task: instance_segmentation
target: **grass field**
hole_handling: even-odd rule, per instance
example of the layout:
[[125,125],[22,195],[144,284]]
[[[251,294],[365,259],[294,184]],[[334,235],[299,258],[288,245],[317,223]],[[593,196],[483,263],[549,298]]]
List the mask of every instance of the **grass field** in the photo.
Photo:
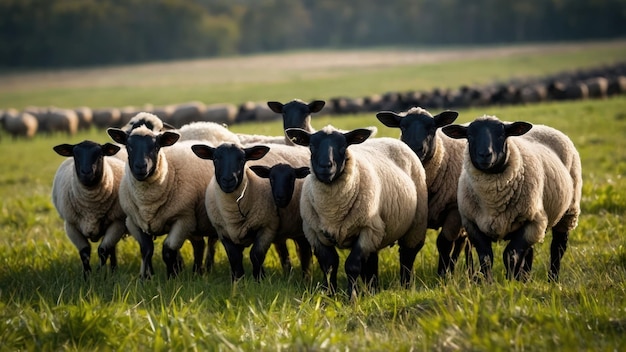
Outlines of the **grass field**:
[[[140,263],[138,244],[129,237],[118,246],[119,270],[113,273],[97,271],[85,282],[77,252],[64,233],[63,226],[50,201],[51,182],[57,166],[64,160],[51,150],[55,144],[85,140],[110,141],[104,132],[94,130],[74,136],[39,137],[31,141],[12,141],[3,134],[0,149],[0,350],[399,350],[504,350],[535,351],[556,350],[625,351],[626,347],[626,182],[626,95],[604,100],[460,110],[460,123],[489,112],[507,120],[520,120],[551,125],[569,134],[581,153],[584,181],[581,216],[578,228],[571,233],[569,248],[563,260],[560,284],[547,283],[550,234],[545,243],[535,246],[535,262],[530,283],[506,282],[501,257],[504,244],[495,245],[494,284],[476,285],[460,270],[444,281],[436,276],[435,232],[430,231],[426,246],[415,261],[415,283],[409,290],[399,287],[397,247],[382,250],[380,259],[381,291],[374,295],[365,293],[352,303],[342,293],[328,298],[315,284],[322,277],[315,262],[313,283],[302,281],[297,260],[292,275],[283,275],[275,251],[271,250],[266,261],[267,278],[258,284],[249,275],[235,285],[230,283],[229,268],[224,251],[219,246],[215,271],[200,278],[191,274],[189,264],[177,279],[167,280],[160,254],[154,256],[156,275],[150,282],[137,279]],[[353,79],[365,87],[397,84],[399,91],[424,76],[457,86],[477,71],[490,78],[537,73],[536,62],[543,62],[553,70],[614,62],[622,49],[614,49],[549,54],[529,52],[503,57],[489,64],[476,59],[387,68],[376,74],[366,69],[337,69],[337,78],[326,78],[331,82]],[[313,80],[311,92],[300,86],[309,80],[286,80],[255,93],[254,99],[285,100],[301,94],[303,98],[321,95],[323,80]],[[314,117],[313,125],[317,128],[329,123],[345,129],[373,125],[379,128],[378,136],[398,137],[397,131],[383,127],[372,114],[337,117]],[[98,95],[100,87],[76,89],[66,104],[71,107],[93,99],[93,105],[119,105],[123,100],[108,101]],[[43,91],[23,89],[15,106],[49,104],[42,101],[58,99],[55,88]],[[282,124],[276,123],[236,125],[230,128],[237,132],[280,134]],[[243,101],[259,83],[223,84],[222,88],[236,101]],[[395,70],[415,73],[408,81],[400,82],[402,74],[385,81],[386,74]],[[341,95],[358,95],[364,93],[347,82]],[[187,265],[191,262],[191,248],[187,243],[183,248]],[[346,279],[342,268],[339,272],[339,287],[345,288]],[[3,91],[1,106],[10,102]],[[162,239],[158,239],[155,252],[159,253]],[[179,93],[181,100],[196,99]],[[252,266],[245,261],[247,274]]]

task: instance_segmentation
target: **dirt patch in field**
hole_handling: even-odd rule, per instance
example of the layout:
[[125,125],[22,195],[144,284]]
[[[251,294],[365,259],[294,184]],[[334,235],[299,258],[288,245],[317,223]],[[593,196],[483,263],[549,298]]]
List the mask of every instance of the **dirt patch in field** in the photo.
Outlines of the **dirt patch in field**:
[[512,56],[533,53],[548,53],[590,50],[601,47],[626,47],[626,40],[583,43],[553,43],[545,44],[444,49],[397,49],[314,51],[246,56],[227,58],[203,59],[121,66],[43,71],[20,73],[7,73],[0,76],[0,91],[22,91],[36,89],[89,87],[124,87],[234,83],[239,82],[270,82],[290,79],[295,75],[301,78],[313,77],[339,70],[369,67],[376,68],[407,65],[424,64],[449,61]]

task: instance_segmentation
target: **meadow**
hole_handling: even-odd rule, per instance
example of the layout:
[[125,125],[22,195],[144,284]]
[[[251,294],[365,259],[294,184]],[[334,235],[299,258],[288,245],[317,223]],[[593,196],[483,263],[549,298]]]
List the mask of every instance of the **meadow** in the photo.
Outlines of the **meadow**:
[[[425,248],[419,253],[414,268],[415,281],[409,289],[400,288],[397,246],[382,250],[380,257],[381,291],[375,294],[365,292],[352,302],[343,292],[329,298],[317,285],[322,276],[315,261],[312,282],[302,280],[297,258],[291,274],[284,275],[275,252],[271,250],[265,263],[267,278],[258,284],[251,277],[251,265],[245,260],[246,278],[231,284],[228,262],[220,244],[213,272],[198,277],[191,273],[191,245],[185,244],[183,253],[187,266],[179,277],[167,281],[159,250],[162,238],[156,240],[155,277],[147,281],[139,280],[139,245],[130,237],[118,244],[118,271],[96,270],[84,281],[77,251],[65,236],[63,225],[50,200],[52,177],[63,158],[52,152],[53,145],[90,139],[100,142],[111,141],[103,130],[90,130],[71,137],[61,135],[14,141],[4,134],[0,138],[0,350],[377,350],[407,351],[506,350],[528,351],[563,350],[613,351],[626,350],[626,179],[626,95],[606,99],[521,106],[498,106],[461,110],[458,122],[466,122],[486,113],[508,120],[520,120],[551,125],[569,135],[581,154],[584,183],[579,226],[570,234],[569,248],[563,259],[560,283],[547,283],[550,235],[535,247],[535,263],[529,283],[506,281],[502,261],[503,242],[495,245],[494,283],[477,285],[463,272],[464,264],[451,276],[441,280],[436,273],[436,233],[430,230]],[[495,58],[472,58],[408,63],[386,66],[327,68],[323,77],[292,77],[293,71],[267,79],[261,74],[255,79],[226,79],[217,85],[200,80],[187,86],[178,78],[168,92],[168,84],[121,89],[120,82],[76,87],[46,79],[59,73],[33,72],[19,74],[42,83],[19,86],[10,94],[0,93],[0,107],[55,104],[61,106],[117,106],[147,102],[151,91],[155,92],[155,103],[199,99],[203,96],[229,101],[328,98],[339,94],[353,96],[395,89],[425,89],[435,86],[455,86],[606,64],[626,58],[625,43],[566,50],[522,50]],[[312,123],[317,129],[329,123],[345,129],[367,126],[378,126],[378,136],[398,137],[398,132],[382,126],[372,113],[339,117],[314,116]],[[234,132],[281,134],[281,121],[230,126]],[[342,266],[339,271],[339,286],[344,289],[346,281]],[[117,68],[107,68],[113,78]],[[95,245],[91,264],[96,265]]]

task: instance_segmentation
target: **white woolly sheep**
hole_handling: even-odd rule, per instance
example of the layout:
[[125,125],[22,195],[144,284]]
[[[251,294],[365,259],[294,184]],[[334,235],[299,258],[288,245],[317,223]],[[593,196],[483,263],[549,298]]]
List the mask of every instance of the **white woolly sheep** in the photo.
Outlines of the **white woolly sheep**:
[[[197,163],[196,158],[191,149],[192,141],[177,142],[180,135],[172,130],[154,134],[145,125],[132,130],[129,135],[121,129],[111,128],[107,130],[112,139],[118,143],[125,145],[128,152],[128,161],[120,187],[120,202],[127,216],[126,223],[129,232],[139,243],[142,257],[141,276],[145,278],[153,275],[152,257],[154,249],[153,239],[157,236],[168,234],[162,246],[163,259],[166,265],[168,277],[176,276],[182,268],[182,259],[179,251],[186,239],[191,241],[194,251],[194,272],[201,272],[204,243],[202,236],[208,236],[211,247],[217,239],[217,235],[210,223],[204,205],[205,191],[213,173],[213,166],[209,163]],[[209,249],[206,266],[208,270],[213,263],[212,253]]]
[[[275,101],[268,101],[267,104],[270,109],[274,112],[282,115],[283,119],[283,130],[290,128],[300,128],[305,130],[310,133],[316,132],[315,131],[311,124],[311,114],[321,111],[325,105],[325,101],[319,100],[315,100],[310,103],[307,103],[299,99],[295,99],[285,104]],[[288,138],[284,136],[287,145],[294,145],[292,141]]]
[[[296,245],[298,254],[302,267],[304,277],[309,277],[309,267],[311,259],[311,247],[303,232],[302,225],[302,219],[299,204],[303,179],[310,174],[310,168],[307,166],[295,168],[288,164],[283,163],[279,163],[269,167],[265,165],[252,165],[249,167],[258,177],[269,179],[273,199],[280,222],[278,234],[285,234],[286,237],[293,238]],[[281,241],[278,239],[274,241],[274,246],[278,254],[284,271],[288,273],[291,269],[291,264],[287,247],[286,240]]]
[[[282,219],[276,211],[273,201],[271,187],[268,183],[258,177],[249,169],[249,165],[263,163],[272,164],[283,162],[299,167],[306,166],[309,161],[309,151],[305,148],[297,148],[280,145],[266,146],[258,145],[245,148],[237,144],[223,143],[216,148],[198,143],[191,148],[199,158],[212,160],[215,167],[215,174],[206,190],[206,210],[212,223],[215,227],[224,246],[230,262],[232,279],[237,280],[244,275],[242,256],[244,248],[251,245],[250,258],[253,268],[253,277],[258,281],[264,276],[263,263],[269,248],[274,241],[284,241],[286,237],[296,238],[301,231],[294,233],[279,233]],[[308,263],[303,263],[303,271],[308,270]],[[254,162],[262,158],[263,162]]]
[[119,202],[118,191],[124,170],[124,162],[116,158],[109,158],[120,150],[118,146],[108,143],[102,145],[91,141],[84,141],[78,144],[64,144],[58,145],[53,148],[59,155],[69,157],[59,167],[55,175],[52,187],[52,201],[57,211],[64,222],[66,234],[78,250],[82,262],[84,276],[91,271],[90,261],[91,251],[89,241],[96,242],[102,239],[98,252],[101,267],[106,266],[106,262],[110,257],[110,266],[113,271],[117,265],[115,246],[127,232],[125,224],[125,215]]
[[401,129],[401,140],[411,148],[419,158],[425,170],[428,190],[428,229],[441,229],[437,239],[437,246],[439,254],[438,274],[443,277],[448,271],[452,272],[461,251],[465,248],[466,262],[471,272],[471,249],[467,244],[467,237],[463,231],[457,203],[457,186],[462,167],[465,142],[447,137],[441,131],[441,127],[451,124],[459,116],[457,111],[445,111],[435,116],[423,108],[415,107],[399,114],[389,111],[377,112],[377,118],[388,127]]
[[428,196],[424,169],[416,154],[404,143],[394,138],[377,138],[367,140],[373,132],[369,129],[358,129],[343,133],[329,126],[313,134],[301,129],[287,129],[286,133],[296,144],[309,147],[311,154],[310,162],[312,174],[304,180],[300,203],[304,232],[312,246],[326,280],[326,285],[332,293],[336,288],[339,257],[335,247],[352,249],[344,264],[348,279],[348,293],[351,297],[356,294],[356,281],[361,275],[366,284],[376,288],[378,284],[378,251],[398,241],[400,249],[400,278],[403,285],[408,285],[411,279],[414,260],[424,243],[427,228]]
[[146,127],[150,130],[156,133],[161,132],[165,130],[171,130],[176,129],[171,125],[164,122],[157,116],[151,113],[145,112],[139,112],[130,119],[121,129],[128,134],[130,134],[132,130],[142,126]]
[[493,263],[492,240],[508,240],[503,256],[508,278],[527,279],[532,267],[534,243],[542,242],[548,228],[552,228],[551,259],[549,279],[555,281],[559,279],[560,263],[567,245],[569,231],[576,227],[579,215],[582,183],[580,158],[572,141],[563,133],[550,127],[522,122],[505,123],[492,116],[482,116],[466,126],[452,125],[443,128],[444,133],[452,138],[468,139],[462,172],[459,180],[458,201],[463,224],[478,255],[482,274],[488,282],[492,280],[491,268]]
[[183,125],[177,132],[181,135],[181,140],[200,140],[213,146],[217,146],[223,143],[239,143],[240,141],[237,134],[233,133],[225,126],[217,123],[206,121],[208,122],[196,122]]
[[20,137],[30,138],[34,137],[38,129],[38,121],[36,117],[26,112],[19,112],[14,109],[9,109],[4,112],[2,119],[2,124],[5,130],[11,135],[13,139]]

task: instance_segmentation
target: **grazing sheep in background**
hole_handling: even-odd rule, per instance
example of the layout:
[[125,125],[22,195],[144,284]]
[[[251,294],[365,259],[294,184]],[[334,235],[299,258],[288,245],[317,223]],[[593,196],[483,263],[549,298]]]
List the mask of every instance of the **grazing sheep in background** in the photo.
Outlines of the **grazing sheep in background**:
[[300,129],[287,129],[286,133],[296,144],[309,147],[311,152],[310,165],[313,173],[304,180],[300,204],[304,232],[312,246],[326,280],[327,287],[332,293],[336,289],[339,258],[336,248],[351,248],[344,267],[348,278],[348,293],[352,298],[356,293],[356,281],[360,275],[367,286],[378,288],[378,251],[398,241],[400,249],[400,276],[402,285],[407,286],[411,280],[413,263],[417,254],[424,244],[426,234],[428,210],[427,205],[428,197],[424,168],[414,152],[404,142],[391,138],[377,138],[367,140],[374,131],[370,129],[358,129],[343,133],[331,126],[327,126],[314,134]]
[[[106,130],[111,138],[118,143],[125,145],[128,152],[128,159],[119,192],[121,205],[127,216],[126,223],[129,232],[139,243],[142,257],[141,276],[147,278],[153,275],[152,257],[154,250],[154,237],[167,234],[162,247],[162,255],[167,268],[168,277],[176,276],[182,268],[182,259],[179,251],[186,239],[190,240],[194,249],[194,272],[201,272],[204,249],[203,237],[209,237],[210,244],[215,242],[217,235],[210,223],[204,205],[205,191],[213,174],[213,166],[209,163],[198,163],[196,157],[191,150],[191,146],[199,141],[187,141],[177,142],[180,137],[178,133],[170,131],[155,133],[143,125],[127,134],[124,130],[113,128]],[[209,270],[214,258],[208,257],[206,265]],[[207,255],[214,253],[210,251]]]
[[121,113],[119,109],[115,108],[102,108],[98,109],[93,109],[93,123],[96,127],[101,129],[105,128],[114,127],[120,127]]
[[428,191],[428,228],[433,229],[441,229],[437,239],[437,246],[439,254],[438,274],[443,277],[448,271],[452,272],[461,251],[465,248],[466,262],[471,272],[471,249],[466,245],[467,239],[463,231],[457,203],[457,186],[462,167],[465,142],[449,138],[440,131],[442,127],[451,124],[458,116],[457,111],[445,111],[435,116],[426,110],[419,107],[415,107],[399,114],[392,112],[380,112],[375,116],[388,127],[401,129],[401,140],[408,145],[419,158],[424,166]]
[[120,147],[110,143],[100,144],[90,141],[84,141],[77,144],[64,144],[58,145],[53,148],[59,155],[69,157],[59,167],[55,175],[52,187],[52,201],[64,223],[66,234],[78,250],[82,262],[84,276],[91,271],[90,261],[91,251],[89,241],[96,242],[103,239],[98,248],[101,268],[106,265],[106,261],[110,258],[110,266],[113,271],[117,265],[115,246],[127,232],[125,224],[125,215],[119,202],[118,191],[124,170],[124,161],[117,158],[109,158],[119,151]]
[[177,128],[179,128],[184,125],[201,120],[204,113],[206,109],[206,105],[204,103],[197,101],[190,102],[184,103],[175,106],[174,110],[171,115],[170,119],[170,123]]
[[76,134],[78,130],[78,116],[75,111],[68,109],[50,108],[46,117],[45,122],[45,131],[52,133],[58,132],[65,133],[72,135]]
[[277,117],[275,113],[264,103],[248,101],[240,105],[238,111],[237,116],[235,122],[239,123],[251,121],[259,122],[275,120]]
[[584,82],[588,89],[590,99],[591,98],[606,98],[608,95],[608,90],[609,82],[607,78],[601,77],[595,77],[585,80]]
[[[311,114],[321,111],[325,105],[325,102],[321,100],[315,100],[310,103],[305,103],[303,100],[295,99],[285,104],[275,101],[271,101],[267,102],[268,107],[274,112],[283,116],[283,130],[290,128],[300,128],[312,133],[316,131],[311,124]],[[286,145],[294,145],[285,135]]]
[[147,112],[150,112],[158,117],[163,121],[169,123],[171,126],[172,116],[173,112],[174,114],[175,106],[173,105],[169,105],[165,106],[154,107],[150,110]]
[[566,249],[569,231],[576,227],[579,215],[582,183],[580,158],[573,143],[566,135],[550,127],[523,122],[505,123],[492,116],[485,116],[475,120],[467,126],[451,125],[443,128],[443,132],[451,138],[468,139],[458,191],[459,210],[466,230],[479,257],[480,269],[486,279],[491,281],[493,259],[492,242],[496,240],[509,240],[503,256],[508,278],[526,280],[532,267],[534,243],[542,242],[548,228],[552,228],[551,261],[549,279],[558,282],[561,259]]
[[77,114],[79,122],[78,125],[78,130],[87,130],[91,128],[92,127],[93,117],[93,113],[90,107],[78,107],[73,109],[76,114]]
[[206,121],[222,124],[230,125],[234,123],[236,119],[238,110],[236,105],[232,104],[225,103],[223,104],[215,104],[207,105],[205,110],[202,115],[201,120]]
[[[249,165],[284,163],[288,163],[295,166],[306,166],[309,161],[308,149],[291,147],[283,145],[242,147],[238,144],[224,143],[216,147],[200,144],[192,146],[193,151],[199,158],[213,160],[215,172],[206,191],[206,211],[224,246],[230,262],[232,279],[237,280],[244,275],[242,257],[244,248],[251,245],[250,258],[253,268],[253,277],[259,281],[264,275],[263,264],[268,250],[273,242],[283,243],[287,237],[296,239],[301,230],[295,233],[280,233],[282,218],[274,205],[271,186],[257,176],[250,170]],[[305,273],[308,269],[308,261],[302,265]],[[263,162],[254,162],[262,158]]]
[[609,81],[609,85],[607,89],[607,94],[610,95],[614,95],[619,94],[626,93],[626,76],[622,75],[618,76],[610,77]]
[[548,86],[548,94],[551,99],[558,100],[574,100],[587,99],[589,96],[589,92],[588,88],[584,83],[580,82],[573,82],[565,83],[561,81],[552,81]]
[[15,109],[7,109],[2,116],[2,125],[7,132],[11,135],[13,139],[17,139],[18,137],[33,138],[38,130],[38,121],[36,117],[26,112],[19,112]]
[[[302,219],[299,206],[301,190],[304,178],[310,174],[310,167],[303,167],[295,168],[288,164],[279,163],[270,167],[263,165],[251,165],[250,168],[258,177],[269,179],[273,199],[280,222],[278,234],[283,234],[289,238],[293,238],[296,245],[303,272],[303,276],[309,276],[309,269],[311,258],[311,247],[303,232],[302,225]],[[288,273],[291,269],[291,265],[287,248],[286,241],[275,240],[274,245],[279,257],[284,271]]]

